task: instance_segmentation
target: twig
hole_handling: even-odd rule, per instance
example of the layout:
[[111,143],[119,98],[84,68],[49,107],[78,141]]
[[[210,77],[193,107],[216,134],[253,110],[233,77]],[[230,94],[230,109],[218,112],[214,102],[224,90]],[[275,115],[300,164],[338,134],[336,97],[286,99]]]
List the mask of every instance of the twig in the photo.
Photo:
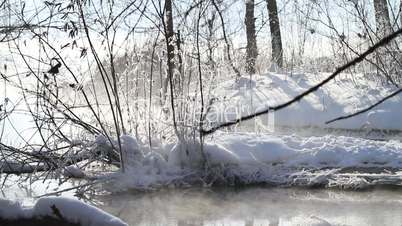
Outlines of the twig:
[[369,107],[362,109],[354,113],[336,118],[328,121],[324,123],[329,124],[338,121],[346,119],[357,116],[358,115],[362,114],[372,109],[381,104],[387,100],[401,93],[402,93],[402,87],[394,92],[380,100],[374,104],[369,106]]
[[223,36],[226,46],[226,51],[228,60],[230,65],[238,78],[241,76],[240,72],[234,65],[233,61],[231,57],[230,50],[230,46],[228,38],[226,33],[225,24],[221,10],[220,11],[219,7],[215,1],[216,0],[212,0],[212,4],[216,10],[219,16],[221,23]]

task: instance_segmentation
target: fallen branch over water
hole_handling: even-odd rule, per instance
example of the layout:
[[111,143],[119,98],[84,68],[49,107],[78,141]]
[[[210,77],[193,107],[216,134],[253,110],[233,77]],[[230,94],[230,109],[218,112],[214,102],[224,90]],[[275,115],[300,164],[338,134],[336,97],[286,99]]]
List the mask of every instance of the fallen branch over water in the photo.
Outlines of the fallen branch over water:
[[[0,173],[9,174],[17,174],[15,175],[39,172],[52,171],[59,169],[65,169],[68,167],[84,161],[89,161],[96,160],[119,166],[119,156],[117,152],[110,148],[101,149],[97,148],[86,150],[76,153],[72,150],[68,150],[62,154],[55,153],[55,151],[43,152],[33,152],[22,150],[0,143],[0,150],[3,155],[0,161]],[[11,156],[13,160],[9,160]],[[3,157],[8,156],[9,158]]]

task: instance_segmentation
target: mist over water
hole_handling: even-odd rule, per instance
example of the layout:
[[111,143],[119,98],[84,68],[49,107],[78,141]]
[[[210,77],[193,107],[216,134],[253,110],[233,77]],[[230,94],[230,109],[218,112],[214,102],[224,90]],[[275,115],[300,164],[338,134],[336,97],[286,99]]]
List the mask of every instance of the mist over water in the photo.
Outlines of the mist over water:
[[[376,226],[380,225],[399,226],[402,221],[402,191],[392,187],[385,187],[359,191],[348,191],[336,189],[312,189],[257,186],[246,187],[184,188],[174,188],[148,192],[142,192],[136,190],[97,196],[90,198],[90,203],[114,215],[119,217],[130,225],[151,226],[219,226],[285,226],[292,225],[309,226],[313,225],[360,226]],[[50,192],[57,188],[61,189],[78,185],[66,183],[59,187],[57,181],[48,179],[46,183],[35,183],[31,186],[23,186],[21,183],[3,187],[0,197],[23,201],[24,205],[31,206],[35,203],[36,197]],[[63,194],[63,196],[74,197],[73,190]]]
[[99,198],[104,203],[100,207],[120,217],[130,225],[140,225],[144,226],[159,225],[218,225],[222,226],[265,225],[351,225],[355,226],[398,225],[402,222],[402,191],[382,189],[360,192],[332,190],[254,187],[243,189],[228,188],[206,189],[193,189],[165,190],[149,193],[131,193],[117,194]]

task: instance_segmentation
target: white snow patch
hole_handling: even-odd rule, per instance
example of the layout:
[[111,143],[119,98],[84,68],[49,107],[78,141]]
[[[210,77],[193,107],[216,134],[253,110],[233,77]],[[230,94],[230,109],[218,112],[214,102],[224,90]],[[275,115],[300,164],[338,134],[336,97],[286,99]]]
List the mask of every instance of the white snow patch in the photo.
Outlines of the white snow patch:
[[214,165],[223,165],[227,164],[231,165],[236,164],[240,164],[240,160],[238,155],[235,154],[221,145],[217,144],[211,144],[205,143],[203,149],[204,153],[206,154],[208,163]]
[[334,225],[332,224],[327,221],[316,216],[310,215],[312,216],[307,216],[299,215],[301,216],[296,216],[289,219],[285,219],[281,222],[283,226],[284,225],[290,225],[309,226],[330,226]]
[[[139,164],[143,160],[144,156],[144,155],[135,137],[134,137],[127,135],[124,135],[120,136],[120,143],[123,156],[124,165],[128,167],[133,167]],[[116,141],[114,145],[118,148],[119,146],[118,141]]]
[[[348,183],[335,175],[339,169],[347,167],[384,169],[388,167],[396,169],[402,168],[402,144],[398,141],[377,141],[350,137],[329,135],[325,136],[305,137],[294,135],[283,135],[244,133],[232,133],[216,132],[213,136],[206,139],[201,153],[201,145],[198,141],[179,142],[175,145],[166,145],[164,149],[147,153],[134,166],[128,167],[124,173],[113,174],[112,190],[124,190],[128,188],[143,189],[148,189],[162,186],[183,185],[201,181],[203,176],[207,175],[229,181],[235,180],[244,183],[252,183],[267,182],[277,184],[297,184],[304,185]],[[364,186],[365,181],[357,177],[349,182]],[[318,175],[316,170],[321,170]]]
[[172,166],[174,166],[182,168],[195,169],[199,169],[202,165],[204,161],[204,159],[201,152],[201,144],[198,142],[194,140],[189,140],[191,141],[179,141],[170,151],[168,157],[168,163]]
[[256,164],[260,163],[269,164],[279,164],[290,167],[313,167],[317,168],[326,167],[349,167],[386,166],[398,168],[402,166],[402,144],[397,141],[376,141],[357,138],[330,135],[319,137],[304,137],[293,135],[257,135],[253,133],[244,133],[230,134],[219,133],[215,139],[215,142],[223,146],[239,159],[240,164]]
[[74,223],[78,223],[87,226],[128,226],[123,221],[95,207],[74,199],[62,197],[45,197],[37,200],[36,204],[31,208],[23,207],[18,203],[7,200],[0,200],[0,218],[10,219],[27,218],[38,218],[48,216],[57,218],[52,208],[53,207],[57,208],[62,217],[68,221]]
[[80,167],[73,165],[72,165],[65,167],[65,169],[63,171],[63,175],[67,177],[76,178],[84,178],[86,176],[83,170],[79,168]]
[[4,199],[0,199],[0,218],[9,219],[15,219],[29,217],[31,214],[31,210],[27,208],[22,207],[20,203],[9,200]]
[[[370,111],[358,116],[329,124],[325,124],[326,121],[355,112],[371,105],[393,92],[396,88],[392,86],[385,86],[374,81],[368,80],[362,75],[352,75],[344,74],[339,78],[332,81],[291,106],[274,113],[274,120],[275,126],[291,126],[302,127],[311,126],[325,128],[354,129],[368,128],[373,129],[402,130],[402,110],[401,106],[402,102],[401,94],[390,99]],[[232,120],[241,116],[253,114],[257,111],[265,109],[269,106],[276,106],[289,100],[323,80],[328,75],[300,74],[289,75],[287,74],[268,73],[253,76],[253,79],[243,77],[238,80],[230,80],[220,83],[212,92],[215,100],[212,110],[206,118],[211,122],[211,126]]]

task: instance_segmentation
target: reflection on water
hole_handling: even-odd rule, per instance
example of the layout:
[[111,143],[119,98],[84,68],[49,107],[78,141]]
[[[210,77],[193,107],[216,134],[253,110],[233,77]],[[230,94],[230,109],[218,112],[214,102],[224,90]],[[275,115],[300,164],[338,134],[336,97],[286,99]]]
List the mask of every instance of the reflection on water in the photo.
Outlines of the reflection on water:
[[[75,193],[75,190],[68,190],[69,188],[78,186],[78,185],[82,184],[82,181],[76,180],[71,180],[68,182],[61,183],[63,182],[58,180],[52,179],[39,179],[34,176],[38,175],[24,176],[20,176],[22,177],[12,175],[6,176],[0,174],[0,181],[2,186],[0,188],[0,198],[2,198],[19,202],[26,206],[30,206],[34,205],[36,199],[40,196],[53,193],[57,191],[67,190],[61,194],[66,197],[74,197]],[[7,179],[5,183],[3,185],[4,179]]]
[[345,225],[357,226],[361,225],[372,226],[386,225],[390,226],[402,224],[402,192],[394,190],[376,190],[361,192],[357,192],[333,190],[316,190],[280,188],[263,188],[248,188],[239,190],[231,189],[207,189],[169,190],[147,193],[126,193],[100,197],[103,203],[100,207],[120,217],[132,225],[152,226],[161,225],[191,226],[195,225],[214,226],[242,226],[279,225],[283,226],[292,225]]
[[[394,188],[378,189],[358,192],[324,189],[277,188],[267,187],[257,187],[233,188],[226,187],[222,188],[210,188],[168,189],[150,192],[143,192],[135,191],[109,195],[97,196],[88,201],[113,214],[120,217],[131,225],[150,226],[194,226],[198,225],[209,226],[260,226],[317,225],[326,226],[330,225],[347,226],[379,226],[383,225],[392,226],[402,225],[402,190]],[[36,196],[78,185],[80,181],[74,181],[60,185],[57,180],[36,181],[31,185],[28,180],[24,183],[12,183],[13,177],[0,193],[0,198],[22,201],[26,205],[33,205]],[[62,196],[74,197],[74,191],[67,191]]]

